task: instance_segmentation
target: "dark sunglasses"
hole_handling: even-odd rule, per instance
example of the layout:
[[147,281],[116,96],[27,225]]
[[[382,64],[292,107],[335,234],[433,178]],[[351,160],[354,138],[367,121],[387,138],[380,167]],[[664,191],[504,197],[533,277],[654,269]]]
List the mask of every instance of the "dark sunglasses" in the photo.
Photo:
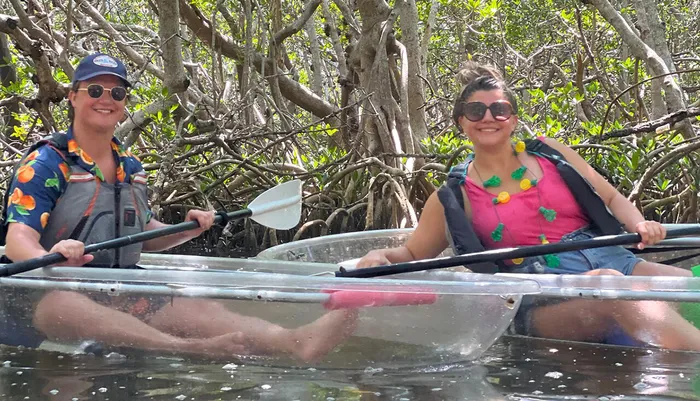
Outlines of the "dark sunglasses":
[[473,122],[477,122],[483,119],[487,110],[490,110],[491,114],[496,121],[507,121],[513,114],[513,109],[511,104],[506,101],[499,101],[490,104],[489,106],[481,102],[473,102],[465,103],[463,109],[463,115],[469,120]]
[[111,88],[106,88],[101,85],[97,84],[91,84],[86,87],[76,89],[79,91],[87,91],[89,96],[95,99],[99,99],[103,94],[105,90],[109,91],[112,98],[116,101],[121,101],[126,98],[127,92],[125,88],[118,86]]

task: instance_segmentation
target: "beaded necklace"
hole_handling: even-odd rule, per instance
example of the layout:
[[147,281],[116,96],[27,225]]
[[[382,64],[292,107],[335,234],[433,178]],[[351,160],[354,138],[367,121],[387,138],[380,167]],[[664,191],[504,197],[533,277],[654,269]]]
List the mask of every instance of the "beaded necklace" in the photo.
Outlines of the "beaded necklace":
[[[537,219],[540,230],[539,240],[543,244],[549,243],[542,227],[542,220],[551,223],[556,219],[556,211],[544,207],[539,189],[537,185],[538,180],[534,173],[520,162],[520,167],[515,170],[511,173],[511,178],[515,180],[519,180],[519,186],[523,192],[535,186],[540,207],[538,210],[543,219]],[[491,200],[494,207],[494,211],[498,220],[498,224],[491,233],[491,237],[494,242],[499,242],[503,240],[503,232],[507,233],[513,246],[517,246],[514,237],[508,228],[502,222],[498,210],[498,205],[508,203],[511,199],[510,194],[506,191],[502,191]],[[471,163],[475,171],[484,188],[496,188],[500,186],[502,182],[501,178],[495,175],[486,180],[483,179],[478,170],[475,163]],[[543,255],[548,267],[553,268],[559,267],[560,263],[559,257],[554,254]],[[519,153],[525,151],[526,146],[523,141],[518,141],[514,146],[514,155],[517,157]],[[516,265],[523,263],[524,258],[510,259]],[[531,175],[532,179],[525,178],[526,173]]]

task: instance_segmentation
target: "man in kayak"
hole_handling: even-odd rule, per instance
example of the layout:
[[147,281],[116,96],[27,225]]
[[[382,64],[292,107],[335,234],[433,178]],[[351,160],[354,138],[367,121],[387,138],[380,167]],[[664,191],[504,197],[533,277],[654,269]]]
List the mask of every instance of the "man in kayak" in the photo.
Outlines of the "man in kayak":
[[[471,63],[462,73],[465,85],[455,102],[453,116],[455,124],[473,143],[474,151],[467,161],[451,170],[447,183],[427,200],[417,228],[404,247],[371,251],[357,263],[359,268],[433,258],[450,245],[460,254],[490,249],[539,245],[551,242],[585,240],[596,236],[618,234],[625,230],[641,234],[640,248],[656,243],[665,238],[665,228],[656,221],[646,221],[637,209],[573,150],[550,138],[540,138],[526,142],[514,139],[518,109],[515,97],[495,69]],[[521,334],[580,341],[600,341],[612,336],[617,326],[634,339],[668,348],[700,350],[700,332],[667,304],[655,302],[601,301],[576,300],[564,302],[527,297],[515,320],[515,330]],[[614,246],[520,259],[507,260],[491,266],[468,266],[476,271],[531,273],[606,275],[691,276],[688,270],[644,261],[622,247]]]
[[[114,136],[115,128],[124,118],[129,83],[124,63],[106,54],[96,53],[84,58],[76,68],[69,98],[71,124],[66,133],[59,133],[34,145],[19,164],[8,192],[3,229],[6,257],[15,262],[40,257],[49,253],[61,253],[68,260],[61,265],[121,268],[136,268],[142,251],[160,251],[176,246],[198,236],[214,223],[214,211],[189,210],[185,221],[198,221],[199,228],[119,248],[84,255],[84,245],[167,226],[152,217],[148,205],[146,175],[139,160],[123,147]],[[51,291],[34,304],[31,326],[39,332],[34,337],[9,326],[4,335],[4,342],[16,345],[37,345],[43,338],[66,340],[92,339],[106,345],[135,347],[141,349],[222,356],[250,354],[289,354],[303,360],[312,360],[326,353],[350,335],[354,328],[356,311],[350,310],[329,312],[314,322],[296,329],[286,329],[260,319],[232,313],[219,303],[200,299],[161,299],[87,296],[76,292]]]

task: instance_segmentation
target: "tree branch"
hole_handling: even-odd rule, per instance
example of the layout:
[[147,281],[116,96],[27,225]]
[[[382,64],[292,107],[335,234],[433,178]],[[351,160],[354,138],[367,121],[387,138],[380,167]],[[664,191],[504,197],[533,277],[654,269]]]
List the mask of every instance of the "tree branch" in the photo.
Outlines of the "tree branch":
[[115,131],[115,136],[121,140],[126,147],[130,147],[137,139],[142,127],[146,125],[150,120],[151,116],[155,114],[159,111],[163,111],[167,110],[177,102],[175,97],[171,97],[167,100],[159,100],[152,103],[141,109],[129,117],[127,121],[119,126]]
[[302,13],[294,22],[287,26],[282,29],[274,35],[272,39],[273,43],[280,45],[287,37],[291,36],[301,30],[309,19],[312,17],[315,11],[321,3],[321,0],[311,0],[306,4]]
[[[285,75],[280,75],[278,79],[280,90],[283,96],[302,108],[320,118],[334,113],[337,108],[314,94],[309,89]],[[212,30],[211,25],[207,19],[199,13],[185,0],[180,0],[180,12],[185,22],[201,41],[211,47]],[[217,32],[215,35],[217,44],[220,48],[222,54],[239,62],[244,61],[244,51],[229,38],[224,36]],[[254,53],[252,62],[259,72],[265,71],[272,71],[271,61],[258,53]],[[333,120],[332,125],[339,125],[339,120]]]
[[[646,60],[649,67],[655,75],[667,74],[671,72],[669,68],[654,50],[644,43],[633,31],[621,15],[611,4],[608,0],[585,0],[595,6],[603,17],[614,27],[621,37],[628,45],[633,54],[637,57]],[[663,80],[664,86],[666,90],[666,97],[668,105],[671,110],[681,110],[685,108],[682,92],[675,80],[670,75],[666,75]],[[694,135],[692,127],[688,121],[684,121],[682,127],[683,136],[687,139]]]
[[700,107],[692,107],[685,110],[681,110],[667,115],[655,120],[647,122],[623,129],[611,131],[600,136],[591,137],[601,142],[611,138],[618,138],[640,133],[652,132],[665,125],[673,126],[675,124],[688,118],[700,115]]
[[12,34],[19,24],[19,20],[17,18],[4,14],[0,14],[0,32],[3,32],[7,34]]
[[90,17],[98,24],[100,28],[104,30],[114,42],[119,49],[131,59],[135,61],[138,65],[142,66],[161,80],[165,81],[165,72],[156,66],[130,46],[126,45],[125,41],[121,35],[104,17],[100,12],[87,2],[85,1],[80,4],[81,6]]
[[10,0],[13,7],[19,18],[22,27],[26,29],[30,36],[42,41],[53,50],[59,53],[61,49],[57,47],[55,42],[48,33],[34,24],[25,11],[23,6],[20,4],[19,0]]
[[631,202],[635,203],[639,200],[643,190],[646,186],[656,175],[660,170],[675,162],[682,157],[690,153],[700,149],[700,137],[695,137],[696,140],[674,148],[674,149],[659,159],[659,160],[646,170],[642,176],[635,185],[628,198]]

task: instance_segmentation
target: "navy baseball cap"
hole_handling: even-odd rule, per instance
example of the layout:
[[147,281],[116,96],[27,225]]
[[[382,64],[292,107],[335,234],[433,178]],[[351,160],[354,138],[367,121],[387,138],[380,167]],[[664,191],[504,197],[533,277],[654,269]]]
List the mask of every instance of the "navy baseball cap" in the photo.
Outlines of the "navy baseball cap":
[[77,82],[82,81],[101,75],[113,75],[119,77],[124,83],[127,88],[133,85],[127,80],[127,71],[125,66],[121,61],[114,57],[101,53],[94,53],[82,59],[75,70],[73,80],[73,85]]

